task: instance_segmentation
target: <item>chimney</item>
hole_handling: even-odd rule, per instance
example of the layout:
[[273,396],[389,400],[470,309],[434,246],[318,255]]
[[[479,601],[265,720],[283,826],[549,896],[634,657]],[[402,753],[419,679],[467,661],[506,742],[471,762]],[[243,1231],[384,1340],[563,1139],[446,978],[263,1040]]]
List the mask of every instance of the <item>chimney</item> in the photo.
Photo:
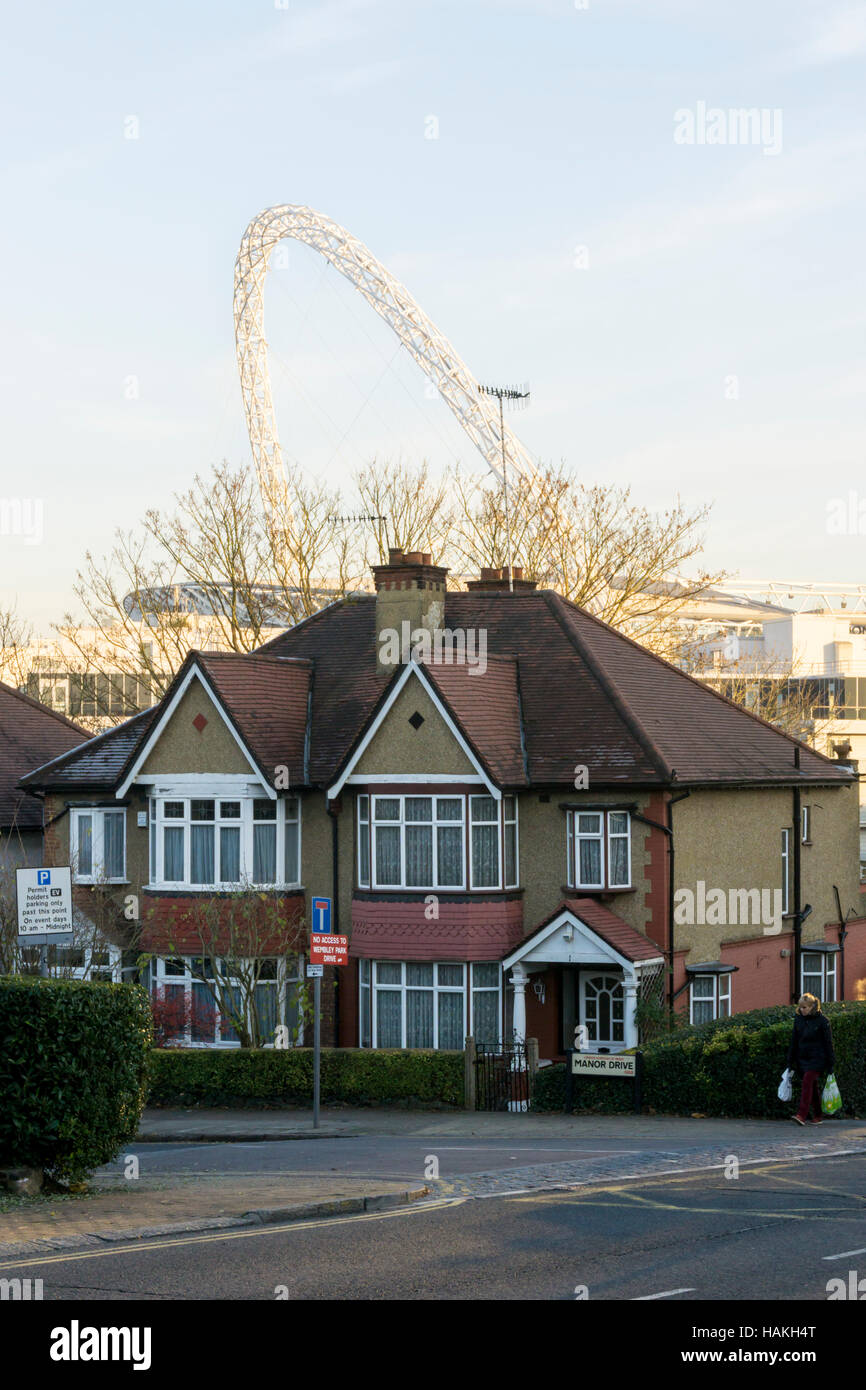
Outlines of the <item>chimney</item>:
[[414,552],[404,553],[399,549],[390,549],[388,564],[372,566],[376,592],[376,637],[377,671],[390,674],[396,666],[407,659],[413,643],[413,633],[423,630],[432,633],[444,626],[447,568],[433,565],[431,553]]
[[[467,588],[472,591],[509,591],[508,567],[501,568],[480,568],[480,579],[467,581]],[[537,581],[524,578],[524,572],[522,567],[512,567],[513,591],[528,591],[535,590],[537,586]]]

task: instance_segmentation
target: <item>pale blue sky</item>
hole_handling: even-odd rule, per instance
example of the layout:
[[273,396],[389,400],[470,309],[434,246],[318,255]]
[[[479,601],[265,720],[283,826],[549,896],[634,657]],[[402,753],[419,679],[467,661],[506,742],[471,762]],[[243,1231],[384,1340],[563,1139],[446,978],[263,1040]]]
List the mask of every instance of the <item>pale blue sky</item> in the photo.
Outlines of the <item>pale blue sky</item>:
[[[327,0],[276,7],[272,0],[62,4],[6,7],[0,110],[4,186],[2,336],[3,497],[43,499],[44,541],[0,535],[2,601],[13,596],[43,631],[71,602],[72,576],[86,549],[104,553],[117,526],[128,528],[217,459],[249,459],[235,365],[231,307],[233,261],[246,222],[276,202],[308,204],[343,224],[399,277],[481,380],[531,382],[532,407],[513,422],[525,444],[542,459],[565,459],[584,480],[630,483],[638,500],[662,508],[678,493],[690,504],[715,501],[706,560],[749,577],[864,580],[864,536],[827,536],[827,503],[853,488],[865,495],[863,411],[866,398],[864,207],[866,6],[828,0],[731,0],[724,5],[668,0],[512,0]],[[265,304],[279,426],[285,454],[335,481],[372,455],[478,460],[444,404],[425,395],[425,379],[350,286],[306,248],[291,244],[286,267],[270,273]],[[699,105],[781,110],[782,148],[674,143],[675,113]],[[139,378],[140,399],[124,399],[127,377]],[[141,123],[138,140],[123,138],[128,116]],[[428,116],[438,119],[439,139],[425,139]]]

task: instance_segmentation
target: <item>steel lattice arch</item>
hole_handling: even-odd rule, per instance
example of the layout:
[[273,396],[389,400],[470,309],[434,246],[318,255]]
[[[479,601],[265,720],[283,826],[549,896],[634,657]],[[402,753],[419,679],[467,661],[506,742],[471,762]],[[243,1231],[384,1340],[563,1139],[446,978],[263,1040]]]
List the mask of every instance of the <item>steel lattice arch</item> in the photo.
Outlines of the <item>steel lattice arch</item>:
[[499,417],[494,401],[484,395],[463,361],[406,290],[361,242],[331,219],[305,206],[281,205],[263,211],[246,227],[234,268],[234,323],[239,374],[251,448],[262,492],[266,498],[285,485],[286,475],[275,421],[264,329],[264,285],[271,253],[280,241],[290,237],[313,248],[346,277],[393,331],[442,396],[495,476],[501,481],[503,448],[509,471],[531,480],[538,472],[529,453]]

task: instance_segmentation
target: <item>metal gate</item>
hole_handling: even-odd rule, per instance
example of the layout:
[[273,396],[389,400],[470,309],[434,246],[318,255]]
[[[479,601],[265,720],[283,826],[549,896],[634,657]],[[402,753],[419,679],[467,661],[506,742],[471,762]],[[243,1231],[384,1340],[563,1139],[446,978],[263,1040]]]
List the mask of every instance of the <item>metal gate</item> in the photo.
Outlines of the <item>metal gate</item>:
[[517,1044],[495,1045],[476,1044],[475,1069],[475,1109],[486,1111],[529,1110],[534,1074],[531,1070],[526,1044]]

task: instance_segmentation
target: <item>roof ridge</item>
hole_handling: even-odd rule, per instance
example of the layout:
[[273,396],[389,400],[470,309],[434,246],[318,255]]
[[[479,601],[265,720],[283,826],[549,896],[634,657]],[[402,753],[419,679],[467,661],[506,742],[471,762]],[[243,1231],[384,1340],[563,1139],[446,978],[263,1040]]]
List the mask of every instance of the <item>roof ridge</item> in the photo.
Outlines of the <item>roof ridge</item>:
[[[834,767],[840,766],[835,761],[778,726],[756,714],[745,706],[737,703],[697,677],[677,666],[621,631],[562,595],[555,594],[560,601],[567,604],[583,617],[612,633],[657,663],[687,680],[700,689],[709,692],[728,707],[748,716],[755,722],[783,738],[799,749],[803,749]],[[556,591],[543,591],[552,594]]]
[[0,681],[0,693],[11,695],[25,704],[54,719],[74,731],[83,735],[86,740],[92,737],[91,733],[67,717],[49,706],[5,682]]
[[[628,701],[611,678],[600,667],[595,657],[589,654],[580,642],[577,634],[570,632],[564,621],[563,617],[552,600],[571,603],[553,590],[544,590],[542,593],[552,614],[571,644],[584,660],[596,682],[610,699],[637,741],[666,780],[674,782],[673,771],[662,754],[633,711]],[[622,635],[607,624],[601,624],[617,635]],[[569,604],[580,613],[585,612],[575,604]]]

